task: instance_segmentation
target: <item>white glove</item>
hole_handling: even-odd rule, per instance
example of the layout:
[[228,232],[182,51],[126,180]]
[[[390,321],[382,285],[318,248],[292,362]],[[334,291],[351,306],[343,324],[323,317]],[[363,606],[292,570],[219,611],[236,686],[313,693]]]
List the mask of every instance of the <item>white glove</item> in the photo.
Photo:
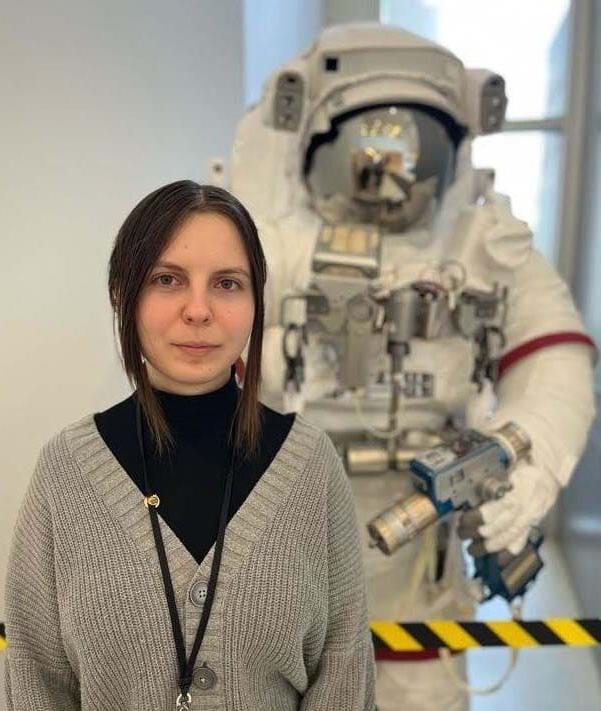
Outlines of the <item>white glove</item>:
[[519,554],[526,544],[532,527],[537,526],[551,508],[556,500],[561,487],[550,475],[530,464],[519,463],[509,476],[513,488],[500,499],[487,502],[478,507],[462,514],[459,523],[458,533],[462,539],[475,539],[468,549],[470,555],[479,556],[486,552],[497,552],[505,549],[514,555]]

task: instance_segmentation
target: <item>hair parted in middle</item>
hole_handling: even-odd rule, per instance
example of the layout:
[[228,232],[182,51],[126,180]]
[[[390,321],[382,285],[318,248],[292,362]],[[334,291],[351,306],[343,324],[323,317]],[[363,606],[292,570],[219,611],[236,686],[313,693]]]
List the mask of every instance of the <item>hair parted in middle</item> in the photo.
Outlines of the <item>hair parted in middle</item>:
[[108,291],[114,316],[113,329],[117,321],[122,364],[129,381],[137,393],[142,409],[154,438],[158,454],[175,443],[159,402],[154,393],[142,357],[141,345],[136,326],[136,316],[138,301],[147,277],[163,251],[187,218],[197,213],[211,213],[220,215],[232,221],[240,236],[250,265],[251,281],[255,307],[243,385],[232,422],[230,441],[240,459],[249,458],[256,452],[262,427],[259,396],[264,319],[264,289],[267,276],[267,266],[255,223],[243,204],[225,189],[210,185],[202,185],[190,180],[181,180],[160,187],[143,198],[128,215],[117,234],[110,257],[108,273]]

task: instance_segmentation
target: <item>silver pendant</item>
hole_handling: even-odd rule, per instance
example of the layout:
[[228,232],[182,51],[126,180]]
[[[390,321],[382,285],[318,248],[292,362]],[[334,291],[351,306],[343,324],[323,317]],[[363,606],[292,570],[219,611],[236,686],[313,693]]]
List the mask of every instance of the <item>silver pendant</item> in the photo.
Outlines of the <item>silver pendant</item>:
[[186,695],[185,700],[180,692],[176,700],[176,711],[189,711],[191,702],[191,696],[189,692]]

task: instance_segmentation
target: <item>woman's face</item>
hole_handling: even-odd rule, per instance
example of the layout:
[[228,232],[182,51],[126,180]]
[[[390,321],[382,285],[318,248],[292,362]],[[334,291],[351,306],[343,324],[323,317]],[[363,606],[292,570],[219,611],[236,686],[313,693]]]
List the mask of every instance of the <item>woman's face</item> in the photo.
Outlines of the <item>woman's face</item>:
[[[234,224],[226,217],[213,213],[196,213],[186,220],[158,259],[144,285],[137,307],[137,327],[151,385],[161,390],[185,395],[200,394],[218,389],[229,380],[231,368],[245,348],[252,329],[254,314],[254,301],[249,264],[240,234]],[[183,349],[178,345],[188,342],[207,342],[216,347],[195,351]]]

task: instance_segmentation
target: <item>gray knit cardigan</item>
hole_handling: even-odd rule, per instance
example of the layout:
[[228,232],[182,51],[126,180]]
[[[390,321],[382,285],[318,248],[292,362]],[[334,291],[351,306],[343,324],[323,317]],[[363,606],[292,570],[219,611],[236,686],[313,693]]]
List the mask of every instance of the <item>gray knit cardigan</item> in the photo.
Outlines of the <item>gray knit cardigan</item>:
[[[141,492],[101,438],[91,414],[65,427],[42,447],[18,515],[9,556],[6,583],[6,635],[5,685],[9,711],[125,711],[172,711],[178,692],[178,667],[168,608],[148,511]],[[205,661],[218,677],[214,687],[204,690],[195,683],[191,684],[192,709],[201,711],[375,711],[375,662],[367,615],[365,583],[357,518],[350,483],[329,436],[299,414],[279,452],[227,526],[219,576],[207,630],[196,661],[195,670]],[[215,545],[199,565],[161,517],[158,513],[187,653],[191,651],[203,606],[190,593],[193,585],[208,581]]]

